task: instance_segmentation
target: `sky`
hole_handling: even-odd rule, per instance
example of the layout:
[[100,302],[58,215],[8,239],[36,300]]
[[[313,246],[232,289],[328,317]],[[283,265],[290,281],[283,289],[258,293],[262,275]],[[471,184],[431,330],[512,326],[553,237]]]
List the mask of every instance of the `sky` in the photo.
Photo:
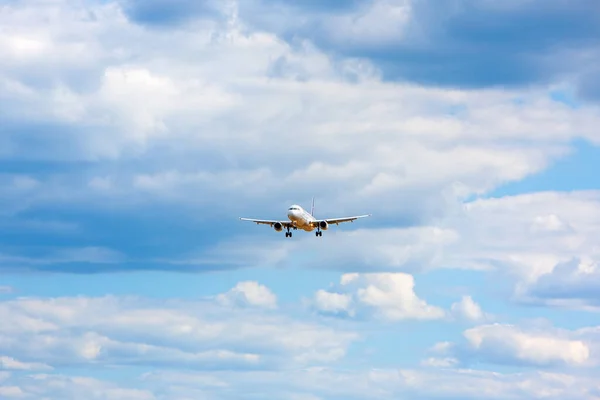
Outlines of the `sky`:
[[[537,399],[600,400],[600,177],[600,12],[596,0],[329,0],[0,0],[0,399],[213,400],[277,398],[287,400],[432,399]],[[372,213],[371,217],[329,228],[321,237],[296,230],[292,239],[269,227],[240,221],[239,217],[285,220],[287,207],[297,203],[308,209],[314,196],[317,219]]]

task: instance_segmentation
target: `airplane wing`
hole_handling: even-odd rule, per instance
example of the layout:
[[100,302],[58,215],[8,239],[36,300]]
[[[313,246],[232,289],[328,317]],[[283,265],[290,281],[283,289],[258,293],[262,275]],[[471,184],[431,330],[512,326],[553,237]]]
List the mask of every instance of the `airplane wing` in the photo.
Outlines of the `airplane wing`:
[[334,218],[320,220],[316,220],[315,223],[318,223],[317,224],[322,221],[326,221],[329,224],[334,224],[339,225],[339,223],[348,222],[352,222],[357,219],[371,216],[371,214],[365,214],[367,215],[354,216],[350,217]]
[[267,220],[263,220],[244,218],[240,218],[240,220],[253,222],[257,224],[263,224],[272,226],[276,223],[280,223],[283,227],[287,228],[288,226],[291,227],[293,226],[290,221],[283,221]]

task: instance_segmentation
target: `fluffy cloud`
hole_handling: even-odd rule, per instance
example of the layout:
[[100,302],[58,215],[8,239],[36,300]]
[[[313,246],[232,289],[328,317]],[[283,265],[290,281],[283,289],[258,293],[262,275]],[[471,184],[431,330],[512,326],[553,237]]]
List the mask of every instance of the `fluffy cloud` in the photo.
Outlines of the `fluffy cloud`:
[[346,314],[350,316],[354,316],[355,312],[352,308],[353,299],[351,294],[343,294],[330,292],[320,289],[315,294],[313,302],[313,306],[320,312],[327,314],[331,313],[336,314]]
[[[468,205],[461,224],[462,238],[458,257],[470,263],[500,268],[518,280],[514,296],[515,301],[544,303],[550,305],[567,305],[583,307],[596,304],[596,298],[591,289],[597,281],[593,260],[598,259],[598,249],[592,238],[598,235],[600,224],[600,197],[597,191],[560,193],[549,192],[478,201]],[[582,290],[582,279],[586,280],[587,290]],[[547,290],[559,286],[557,290]],[[472,246],[467,245],[471,240]]]
[[465,320],[470,321],[479,321],[489,317],[482,310],[479,304],[473,300],[471,296],[463,296],[460,301],[453,303],[451,307],[451,312],[456,318]]
[[351,316],[359,315],[366,316],[372,313],[377,317],[385,320],[394,321],[410,319],[425,320],[445,318],[445,312],[441,308],[427,304],[424,300],[418,297],[414,290],[415,285],[413,276],[403,273],[381,273],[359,274],[342,274],[339,287],[344,293],[327,292],[322,290],[317,291],[312,304],[315,309],[323,313],[342,313]]
[[525,366],[548,367],[555,367],[559,366],[583,368],[600,365],[600,337],[598,333],[598,328],[584,328],[573,331],[564,330],[546,326],[521,327],[513,325],[497,324],[483,325],[468,329],[463,332],[465,343],[454,344],[446,342],[438,343],[431,351],[437,355],[424,361],[424,365],[437,366],[444,366],[460,364],[470,365],[477,362]]
[[[452,304],[449,310],[428,304],[425,300],[419,297],[415,291],[415,280],[412,275],[404,273],[349,273],[341,276],[339,284],[328,290],[318,290],[308,302],[309,307],[324,315],[366,318],[373,317],[387,321],[420,320],[454,320],[470,322],[479,322],[492,319],[492,316],[484,312],[479,304],[473,300],[471,296],[464,296],[458,301]],[[433,364],[441,361],[432,359]],[[445,359],[444,363],[450,362]]]
[[488,325],[467,330],[464,334],[469,344],[475,351],[485,355],[484,357],[501,359],[505,357],[514,359],[519,362],[529,363],[537,365],[547,365],[557,363],[576,366],[586,364],[590,357],[590,348],[582,340],[571,340],[540,332],[524,332],[512,326],[494,325]]
[[[218,301],[209,300],[193,302],[171,301],[161,304],[147,299],[108,297],[96,298],[85,297],[44,299],[24,298],[0,302],[0,316],[3,322],[0,328],[0,354],[7,355],[1,362],[6,366],[39,368],[42,362],[54,366],[82,366],[104,363],[116,365],[176,365],[194,368],[268,368],[284,365],[303,365],[307,363],[335,361],[344,355],[349,344],[358,338],[354,333],[336,330],[317,324],[293,320],[280,313],[273,314],[265,313],[259,308],[232,308],[230,303],[222,307]],[[268,288],[259,287],[258,292],[248,291],[250,305],[271,306]]]
[[216,300],[220,303],[227,306],[236,305],[244,305],[268,308],[276,308],[277,304],[277,297],[265,286],[253,281],[239,282],[236,286],[227,292],[217,296]]
[[543,275],[533,283],[520,285],[516,300],[524,304],[532,304],[563,308],[583,309],[596,311],[600,309],[600,297],[597,292],[600,287],[600,271],[595,260],[599,256],[595,254],[593,259],[588,256],[574,257],[570,260],[558,262],[551,272]]

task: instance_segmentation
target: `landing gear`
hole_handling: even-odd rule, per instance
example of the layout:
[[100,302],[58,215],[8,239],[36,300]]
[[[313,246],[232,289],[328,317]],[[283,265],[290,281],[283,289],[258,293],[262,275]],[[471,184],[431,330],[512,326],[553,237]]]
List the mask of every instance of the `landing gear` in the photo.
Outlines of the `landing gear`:
[[286,234],[285,232],[286,237],[292,237],[292,232],[290,231],[290,227],[288,227],[287,230]]
[[322,236],[322,231],[316,231],[315,234],[317,237]]

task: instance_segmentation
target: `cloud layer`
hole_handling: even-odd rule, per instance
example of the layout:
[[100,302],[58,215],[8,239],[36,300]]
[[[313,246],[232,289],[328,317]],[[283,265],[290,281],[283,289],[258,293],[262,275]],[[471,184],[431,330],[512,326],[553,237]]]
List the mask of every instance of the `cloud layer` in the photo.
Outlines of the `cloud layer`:
[[[9,398],[35,399],[38,394],[52,400],[64,399],[69,400],[93,393],[98,398],[149,400],[184,399],[190,396],[229,399],[239,398],[241,393],[257,397],[273,395],[286,400],[327,398],[332,399],[381,399],[411,396],[415,398],[482,399],[570,399],[592,399],[599,392],[594,376],[571,375],[558,373],[530,373],[506,374],[467,370],[446,370],[442,371],[425,369],[403,370],[378,370],[338,373],[324,367],[291,372],[237,372],[225,371],[209,374],[193,372],[175,373],[167,371],[159,371],[143,375],[137,379],[145,389],[134,389],[129,385],[118,385],[92,378],[42,374],[15,377],[7,376],[4,386],[0,386],[0,393]],[[261,383],[261,389],[255,389],[257,381]]]
[[[145,399],[182,399],[190,395],[229,399],[251,390],[257,397],[275,393],[279,398],[384,399],[406,396],[413,398],[547,398],[592,399],[598,389],[595,379],[580,370],[600,362],[600,331],[596,326],[575,331],[526,328],[505,324],[480,325],[464,331],[465,344],[438,343],[434,347],[432,357],[423,362],[424,367],[415,369],[369,368],[340,368],[337,363],[346,357],[349,347],[361,337],[348,326],[333,328],[318,322],[306,322],[290,316],[290,310],[270,310],[264,307],[257,308],[222,306],[219,295],[210,299],[194,301],[172,300],[161,302],[136,297],[21,298],[0,302],[0,314],[5,322],[0,329],[0,355],[0,364],[5,371],[0,376],[0,393],[7,398],[24,398],[75,399],[88,392],[98,397]],[[532,365],[541,368],[564,365],[580,368],[578,374],[547,371],[502,374],[454,367],[477,361],[494,364]],[[380,309],[384,316],[395,317],[403,304],[383,302],[387,298],[374,288],[380,277],[360,277],[354,275],[341,277],[344,284],[360,281],[369,285],[359,297],[363,300],[378,298]],[[125,384],[87,376],[99,365],[122,369],[129,366],[144,371]],[[79,374],[66,376],[54,369],[77,366]],[[264,287],[241,281],[229,294],[244,287]],[[410,281],[407,276],[399,275],[390,282]],[[403,289],[395,285],[401,295]]]
[[[371,225],[411,226],[436,223],[458,208],[463,200],[543,170],[554,160],[567,154],[571,140],[582,138],[598,143],[599,107],[588,102],[574,106],[555,96],[555,86],[502,89],[442,88],[380,80],[379,65],[367,59],[332,58],[325,49],[304,41],[292,44],[267,27],[259,29],[236,3],[179,2],[158,22],[164,2],[40,2],[31,0],[7,5],[0,13],[0,21],[6,30],[0,65],[2,140],[2,213],[10,224],[54,243],[56,231],[80,243],[77,249],[30,249],[21,245],[0,249],[5,258],[4,267],[84,271],[113,270],[128,261],[127,268],[171,268],[175,255],[201,253],[182,231],[206,238],[199,246],[211,247],[235,230],[250,232],[251,226],[240,226],[237,216],[276,218],[289,203],[307,202],[313,194],[317,195],[317,215],[371,212],[377,217]],[[405,2],[357,2],[339,7],[301,6],[280,2],[248,2],[248,7],[271,7],[314,15],[336,15],[342,19],[371,10],[399,18],[410,8],[411,22],[416,5]],[[123,229],[123,238],[104,222],[109,214]],[[210,257],[199,269],[229,268]],[[140,257],[143,242],[162,243]],[[447,230],[442,236],[417,240],[454,240]],[[517,4],[495,12],[516,13]],[[74,251],[90,256],[71,257]],[[493,7],[485,2],[482,13]],[[365,26],[374,26],[366,16]]]
[[[344,355],[349,344],[358,339],[356,333],[340,331],[318,324],[293,320],[280,313],[262,313],[260,308],[254,312],[244,306],[231,308],[231,304],[220,305],[235,289],[212,300],[190,302],[173,300],[166,303],[137,298],[106,297],[92,298],[87,297],[42,299],[25,298],[0,302],[0,314],[5,322],[0,329],[0,354],[6,354],[3,365],[30,366],[43,362],[55,366],[89,366],[99,364],[122,365],[155,365],[188,367],[202,369],[238,368],[245,369],[282,367],[288,365],[301,366],[314,361],[325,363],[337,360]],[[256,287],[247,283],[240,283],[237,287]],[[249,301],[249,304],[262,305],[266,303]]]
[[[440,4],[430,1],[394,0],[355,1],[342,9],[333,6],[303,7],[292,1],[258,0],[240,3],[241,15],[259,29],[266,29],[291,42],[309,40],[332,54],[368,60],[378,66],[386,79],[418,82],[428,85],[440,85],[458,87],[516,86],[567,81],[581,98],[598,99],[597,46],[600,40],[599,19],[594,0],[549,0],[541,7],[534,2],[507,1],[500,4],[482,0],[452,0]],[[302,12],[303,18],[297,18],[298,12]]]

